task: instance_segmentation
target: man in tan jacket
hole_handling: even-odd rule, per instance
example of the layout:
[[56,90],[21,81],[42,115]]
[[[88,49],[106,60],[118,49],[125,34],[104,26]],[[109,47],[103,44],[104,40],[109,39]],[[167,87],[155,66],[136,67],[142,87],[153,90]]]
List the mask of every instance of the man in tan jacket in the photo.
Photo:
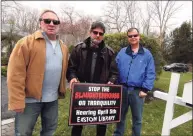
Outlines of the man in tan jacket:
[[38,117],[41,113],[41,118],[42,128],[40,134],[42,136],[51,136],[55,131],[57,127],[58,113],[58,97],[65,96],[66,71],[68,64],[68,49],[59,39],[57,33],[58,33],[60,21],[57,15],[54,11],[50,10],[45,10],[40,16],[40,24],[41,30],[37,31],[34,33],[19,40],[13,50],[9,60],[7,77],[8,91],[8,109],[16,112],[15,121],[15,136],[31,136],[34,127]]

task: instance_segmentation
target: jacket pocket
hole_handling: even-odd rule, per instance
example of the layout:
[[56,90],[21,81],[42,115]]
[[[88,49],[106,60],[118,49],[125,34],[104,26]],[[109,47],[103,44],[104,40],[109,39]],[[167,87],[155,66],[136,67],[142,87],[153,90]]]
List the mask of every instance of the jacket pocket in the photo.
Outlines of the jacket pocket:
[[25,92],[26,90],[26,96],[28,97],[32,97],[38,99],[42,98],[41,97],[42,91],[42,87],[43,75],[29,74],[28,73],[26,80],[26,87]]

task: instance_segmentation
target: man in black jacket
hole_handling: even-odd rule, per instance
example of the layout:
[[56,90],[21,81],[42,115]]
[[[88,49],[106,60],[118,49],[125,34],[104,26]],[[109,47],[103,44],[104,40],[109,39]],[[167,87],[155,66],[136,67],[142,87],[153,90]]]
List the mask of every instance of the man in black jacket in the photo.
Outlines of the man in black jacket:
[[[109,84],[114,84],[117,78],[117,73],[118,75],[117,67],[114,58],[114,52],[110,47],[106,46],[103,40],[105,31],[105,27],[103,23],[97,21],[92,23],[90,30],[90,35],[87,39],[80,43],[76,45],[71,54],[69,60],[67,74],[67,78],[70,83],[70,89],[72,88],[72,84],[76,82],[96,83]],[[105,136],[106,130],[106,125],[100,124],[102,125],[97,125],[97,136]],[[72,136],[81,136],[83,126],[73,126],[72,131]]]

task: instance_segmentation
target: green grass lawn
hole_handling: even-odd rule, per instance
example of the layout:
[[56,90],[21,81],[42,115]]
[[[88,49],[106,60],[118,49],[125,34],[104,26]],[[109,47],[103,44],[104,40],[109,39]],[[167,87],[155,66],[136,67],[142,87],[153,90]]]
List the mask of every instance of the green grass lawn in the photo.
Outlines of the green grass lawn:
[[[142,132],[142,136],[160,136],[161,134],[163,122],[164,115],[165,111],[166,101],[160,100],[157,99],[145,104],[144,106],[143,119]],[[65,99],[60,100],[59,103],[59,114],[58,127],[56,131],[55,136],[70,136],[71,131],[71,127],[69,126],[68,125],[69,107],[70,103],[70,92],[68,92]],[[171,136],[192,136],[192,121],[189,121],[171,130]],[[159,80],[155,81],[155,88],[158,88],[165,91],[167,93],[169,89],[169,85],[171,74],[170,72],[163,72],[160,76]],[[192,73],[188,72],[190,73],[181,74],[180,79],[179,89],[178,92],[178,96],[182,96],[183,87],[185,83],[192,79]],[[191,110],[189,109],[191,108],[182,107],[184,106],[175,105],[174,114],[174,118],[175,118]],[[94,126],[85,126],[83,130],[83,136],[95,136],[96,134],[96,127]],[[125,134],[124,136],[131,136],[131,116],[130,111],[129,111],[127,116]],[[33,136],[38,136],[40,131],[41,126],[40,123],[40,119],[38,119],[38,121],[35,127],[34,131]],[[107,130],[106,136],[111,136],[113,133],[115,126],[115,124],[109,124]]]

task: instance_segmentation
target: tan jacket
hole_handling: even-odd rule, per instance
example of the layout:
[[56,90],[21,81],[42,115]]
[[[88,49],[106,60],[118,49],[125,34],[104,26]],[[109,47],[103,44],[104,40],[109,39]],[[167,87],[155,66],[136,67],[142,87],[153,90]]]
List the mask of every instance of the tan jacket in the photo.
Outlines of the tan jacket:
[[[8,109],[11,110],[20,109],[25,108],[25,98],[28,97],[32,97],[37,99],[40,100],[42,96],[42,87],[44,76],[44,71],[46,56],[46,44],[42,34],[41,31],[37,31],[31,35],[25,37],[18,41],[16,45],[13,50],[9,59],[7,75],[8,95]],[[66,72],[68,64],[68,49],[66,45],[64,45],[60,40],[60,44],[63,56],[63,60],[62,64],[63,64],[59,89],[58,91],[60,97],[65,95]]]

